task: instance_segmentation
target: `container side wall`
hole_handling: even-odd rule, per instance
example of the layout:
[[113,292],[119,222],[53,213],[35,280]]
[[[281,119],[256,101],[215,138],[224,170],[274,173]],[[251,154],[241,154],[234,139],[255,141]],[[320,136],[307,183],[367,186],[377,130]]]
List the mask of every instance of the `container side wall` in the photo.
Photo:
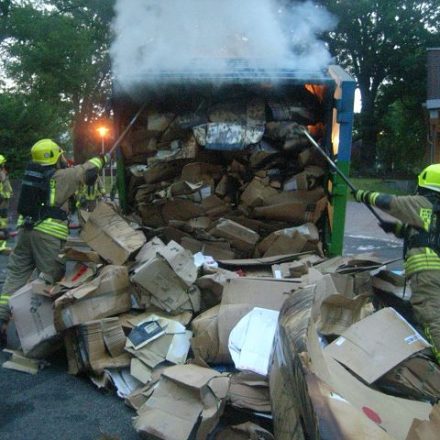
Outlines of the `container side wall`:
[[[349,75],[338,66],[331,66],[329,72],[336,82],[334,118],[332,130],[332,143],[333,153],[337,159],[336,163],[341,171],[348,176],[350,168],[351,146],[352,139],[353,117],[355,82]],[[330,256],[341,255],[343,251],[347,194],[347,187],[342,179],[334,172],[331,181],[331,203],[329,208],[330,232],[328,239],[327,248]]]

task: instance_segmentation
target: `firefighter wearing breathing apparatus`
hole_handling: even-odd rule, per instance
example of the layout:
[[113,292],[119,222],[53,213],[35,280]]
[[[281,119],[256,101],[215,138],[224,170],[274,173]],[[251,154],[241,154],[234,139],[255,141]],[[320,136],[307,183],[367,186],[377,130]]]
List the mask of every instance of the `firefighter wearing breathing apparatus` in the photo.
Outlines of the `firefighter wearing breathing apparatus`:
[[8,226],[8,216],[9,202],[13,192],[12,187],[10,183],[7,171],[5,167],[6,162],[6,158],[0,154],[0,230],[3,236],[0,240],[0,252],[9,252],[10,250],[7,246],[7,240],[9,235]]
[[88,184],[81,185],[76,194],[76,208],[85,210],[88,212],[92,212],[96,207],[98,202],[105,194],[105,189],[103,185],[102,181],[99,176],[98,176],[94,183]]
[[432,345],[433,353],[440,364],[440,164],[432,164],[423,170],[418,177],[418,186],[416,195],[410,196],[397,196],[361,190],[356,191],[354,195],[358,202],[364,202],[381,209],[399,220],[398,222],[383,221],[380,225],[385,232],[394,234],[398,237],[404,239],[404,257],[405,273],[410,284],[412,293],[411,302],[418,323],[423,327],[426,337]]
[[99,172],[107,161],[107,157],[94,157],[83,164],[68,168],[61,148],[52,139],[42,139],[35,144],[31,150],[32,161],[28,164],[23,177],[20,196],[17,209],[19,216],[18,224],[19,230],[15,247],[9,258],[6,278],[0,298],[0,343],[6,343],[6,330],[10,315],[9,306],[9,298],[19,289],[26,284],[35,268],[52,282],[58,281],[64,275],[64,264],[58,257],[68,236],[68,200],[79,188],[83,184],[97,178]]

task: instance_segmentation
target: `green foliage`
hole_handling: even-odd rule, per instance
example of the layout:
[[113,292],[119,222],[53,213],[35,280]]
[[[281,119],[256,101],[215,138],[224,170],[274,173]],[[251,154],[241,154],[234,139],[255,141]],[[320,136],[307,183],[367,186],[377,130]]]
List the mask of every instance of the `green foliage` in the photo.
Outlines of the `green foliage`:
[[[432,45],[436,46],[440,45],[440,38],[438,24],[440,16],[440,3],[436,0],[421,2],[414,0],[390,0],[386,1],[374,0],[324,0],[320,2],[339,18],[337,29],[328,36],[329,47],[339,63],[349,71],[357,80],[362,99],[362,107],[359,128],[362,145],[362,164],[372,167],[376,159],[376,150],[378,134],[383,131],[389,132],[391,117],[397,113],[389,106],[403,95],[405,102],[411,102],[411,107],[417,116],[423,113],[422,104],[425,100],[426,86],[426,48]],[[404,143],[408,145],[405,139],[405,132],[409,129],[414,132],[420,132],[420,120],[416,116],[413,121],[407,118],[406,130],[401,132],[393,130],[393,138],[400,145]],[[385,148],[390,145],[391,137],[385,145],[382,141],[379,148]]]
[[[111,92],[109,48],[111,32],[110,25],[113,14],[113,1],[54,0],[52,1],[13,1],[6,20],[2,22],[5,35],[1,49],[9,55],[5,67],[9,77],[13,79],[13,91],[17,93],[17,99],[22,99],[22,106],[28,108],[31,113],[40,112],[43,101],[47,116],[56,119],[56,124],[47,123],[42,125],[43,137],[71,138],[75,147],[79,152],[90,139],[83,139],[89,123],[101,116]],[[0,118],[0,125],[4,126],[5,122]],[[100,140],[92,137],[97,144]],[[16,130],[21,130],[20,126],[15,126]]]
[[397,100],[390,105],[383,121],[383,130],[379,133],[378,144],[378,156],[380,161],[383,165],[383,171],[386,173],[392,172],[411,176],[417,174],[423,167],[423,162],[425,149],[419,147],[425,145],[426,131],[425,121],[422,113],[419,108],[419,104],[415,99],[407,98]]
[[4,93],[0,95],[0,153],[7,157],[8,167],[13,176],[18,176],[28,161],[30,148],[39,138],[52,137],[60,141],[57,137],[65,125],[65,121],[59,118],[53,107],[48,103],[42,100],[36,101],[32,101],[28,97],[21,95]]

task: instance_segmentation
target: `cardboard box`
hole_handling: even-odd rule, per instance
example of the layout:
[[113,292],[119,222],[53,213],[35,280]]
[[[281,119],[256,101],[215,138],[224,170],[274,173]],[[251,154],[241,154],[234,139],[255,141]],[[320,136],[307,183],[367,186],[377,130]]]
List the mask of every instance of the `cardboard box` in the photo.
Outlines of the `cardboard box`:
[[415,419],[412,424],[406,440],[437,440],[440,430],[440,404],[435,405],[432,410],[432,411],[429,417],[429,421],[423,420]]
[[154,305],[159,307],[168,312],[176,312],[186,310],[186,307],[191,308],[188,303],[187,286],[177,275],[163,257],[158,256],[146,262],[133,273],[132,280],[134,283],[138,284],[148,291],[155,300]]
[[168,200],[161,208],[161,215],[166,224],[172,220],[179,220],[186,221],[192,218],[197,217],[203,216],[205,213],[201,205],[190,200],[178,199],[173,200]]
[[69,374],[76,374],[83,372],[92,372],[100,374],[107,368],[121,368],[130,366],[130,357],[128,353],[119,351],[113,356],[108,352],[104,338],[104,330],[101,319],[81,324],[73,328],[69,329],[64,333],[66,350],[68,360]]
[[56,348],[55,341],[57,334],[54,323],[54,307],[53,302],[50,298],[34,293],[34,285],[40,281],[35,281],[24,286],[15,293],[10,299],[10,306],[16,328],[24,354],[31,357],[43,357],[51,352],[51,348]]
[[[389,440],[394,439],[405,440],[414,417],[426,420],[431,409],[429,404],[402,399],[386,395],[370,388],[361,382],[335,360],[328,356],[322,348],[314,322],[312,308],[315,297],[314,289],[304,289],[293,294],[286,302],[281,312],[279,329],[276,339],[273,362],[270,373],[270,388],[276,439],[285,440],[311,438],[318,435],[324,438],[336,438],[346,440],[357,438]],[[367,365],[375,365],[371,360]],[[307,419],[307,423],[300,422]]]
[[131,307],[131,303],[130,284],[128,276],[128,269],[124,266],[116,266],[110,265],[104,267],[100,273],[96,278],[84,285],[78,287],[69,291],[55,301],[55,327],[60,330],[74,326],[83,323],[101,318],[107,317],[128,311]]
[[191,325],[193,333],[193,337],[191,341],[191,347],[196,360],[197,361],[203,360],[206,363],[217,363],[221,361],[218,357],[219,346],[218,325],[218,316],[220,309],[220,304],[204,312],[198,316],[192,321]]
[[281,281],[262,278],[254,279],[244,278],[229,279],[224,288],[223,295],[218,317],[219,352],[217,358],[225,362],[232,362],[228,347],[228,342],[231,331],[240,320],[255,307],[265,308],[271,310],[279,311],[282,305],[292,291],[297,288],[297,285],[288,281]]
[[267,257],[286,254],[299,253],[303,250],[307,242],[307,241],[302,235],[295,231],[294,232],[286,234],[282,232],[272,234],[267,237],[258,244],[257,250],[263,257]]
[[257,233],[250,229],[242,226],[235,222],[230,220],[222,219],[210,232],[213,236],[227,239],[231,244],[231,246],[243,251],[247,252],[251,252],[254,248],[260,237]]
[[308,222],[316,223],[326,208],[328,201],[326,197],[323,197],[315,203],[294,202],[275,204],[268,206],[258,207],[253,210],[253,215],[258,218],[265,218],[269,220],[274,220],[290,222],[297,224]]
[[394,310],[390,308],[385,308],[352,325],[338,338],[325,348],[325,353],[341,363],[358,375],[368,383],[372,383],[408,357],[430,346],[426,340],[400,315]]
[[253,207],[260,206],[269,204],[272,197],[278,194],[278,191],[267,184],[263,180],[258,178],[254,178],[248,185],[241,195],[241,200],[246,206]]
[[193,260],[192,254],[176,243],[171,241],[166,247],[156,249],[157,257],[152,258],[136,268],[132,276],[132,281],[147,291],[151,296],[152,304],[170,313],[179,313],[187,310],[192,311],[198,311],[200,308],[200,292],[198,288],[192,285],[197,277],[197,269]]
[[114,210],[111,206],[105,203],[99,203],[96,208],[90,216],[89,220],[85,225],[80,235],[83,240],[103,258],[113,264],[118,265],[122,265],[140,249],[145,244],[146,240],[145,236],[142,231],[136,231],[120,216]]
[[[326,382],[333,390],[337,394],[348,401],[352,406],[375,422],[393,438],[400,440],[406,439],[414,417],[427,421],[432,408],[430,404],[389,396],[372,389],[362,383],[320,347],[316,330],[312,325],[308,332],[308,349],[310,354],[312,370],[318,377]],[[370,359],[366,367],[375,367],[377,364],[374,359]]]
[[304,171],[296,175],[284,182],[283,191],[309,190],[316,187],[319,178],[320,178],[324,175],[324,171],[322,168],[315,166],[307,166]]
[[196,281],[198,275],[196,266],[194,263],[193,255],[177,243],[171,240],[166,246],[157,250],[157,254],[164,258],[179,278],[189,287]]
[[216,371],[194,365],[179,365],[164,370],[158,384],[149,400],[139,409],[138,415],[134,420],[134,426],[137,432],[145,436],[154,436],[158,438],[169,440],[189,440],[194,430],[196,439],[205,439],[215,427],[223,411],[229,383],[229,379]]

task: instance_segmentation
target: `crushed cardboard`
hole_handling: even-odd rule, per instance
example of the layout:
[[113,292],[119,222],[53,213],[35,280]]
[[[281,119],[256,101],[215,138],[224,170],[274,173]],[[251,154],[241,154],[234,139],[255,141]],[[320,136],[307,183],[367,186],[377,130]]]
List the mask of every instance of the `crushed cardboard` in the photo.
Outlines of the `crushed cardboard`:
[[122,265],[140,249],[145,244],[146,240],[145,236],[142,231],[138,231],[134,229],[108,204],[101,202],[91,214],[80,235],[83,240],[104,259],[115,265]]

